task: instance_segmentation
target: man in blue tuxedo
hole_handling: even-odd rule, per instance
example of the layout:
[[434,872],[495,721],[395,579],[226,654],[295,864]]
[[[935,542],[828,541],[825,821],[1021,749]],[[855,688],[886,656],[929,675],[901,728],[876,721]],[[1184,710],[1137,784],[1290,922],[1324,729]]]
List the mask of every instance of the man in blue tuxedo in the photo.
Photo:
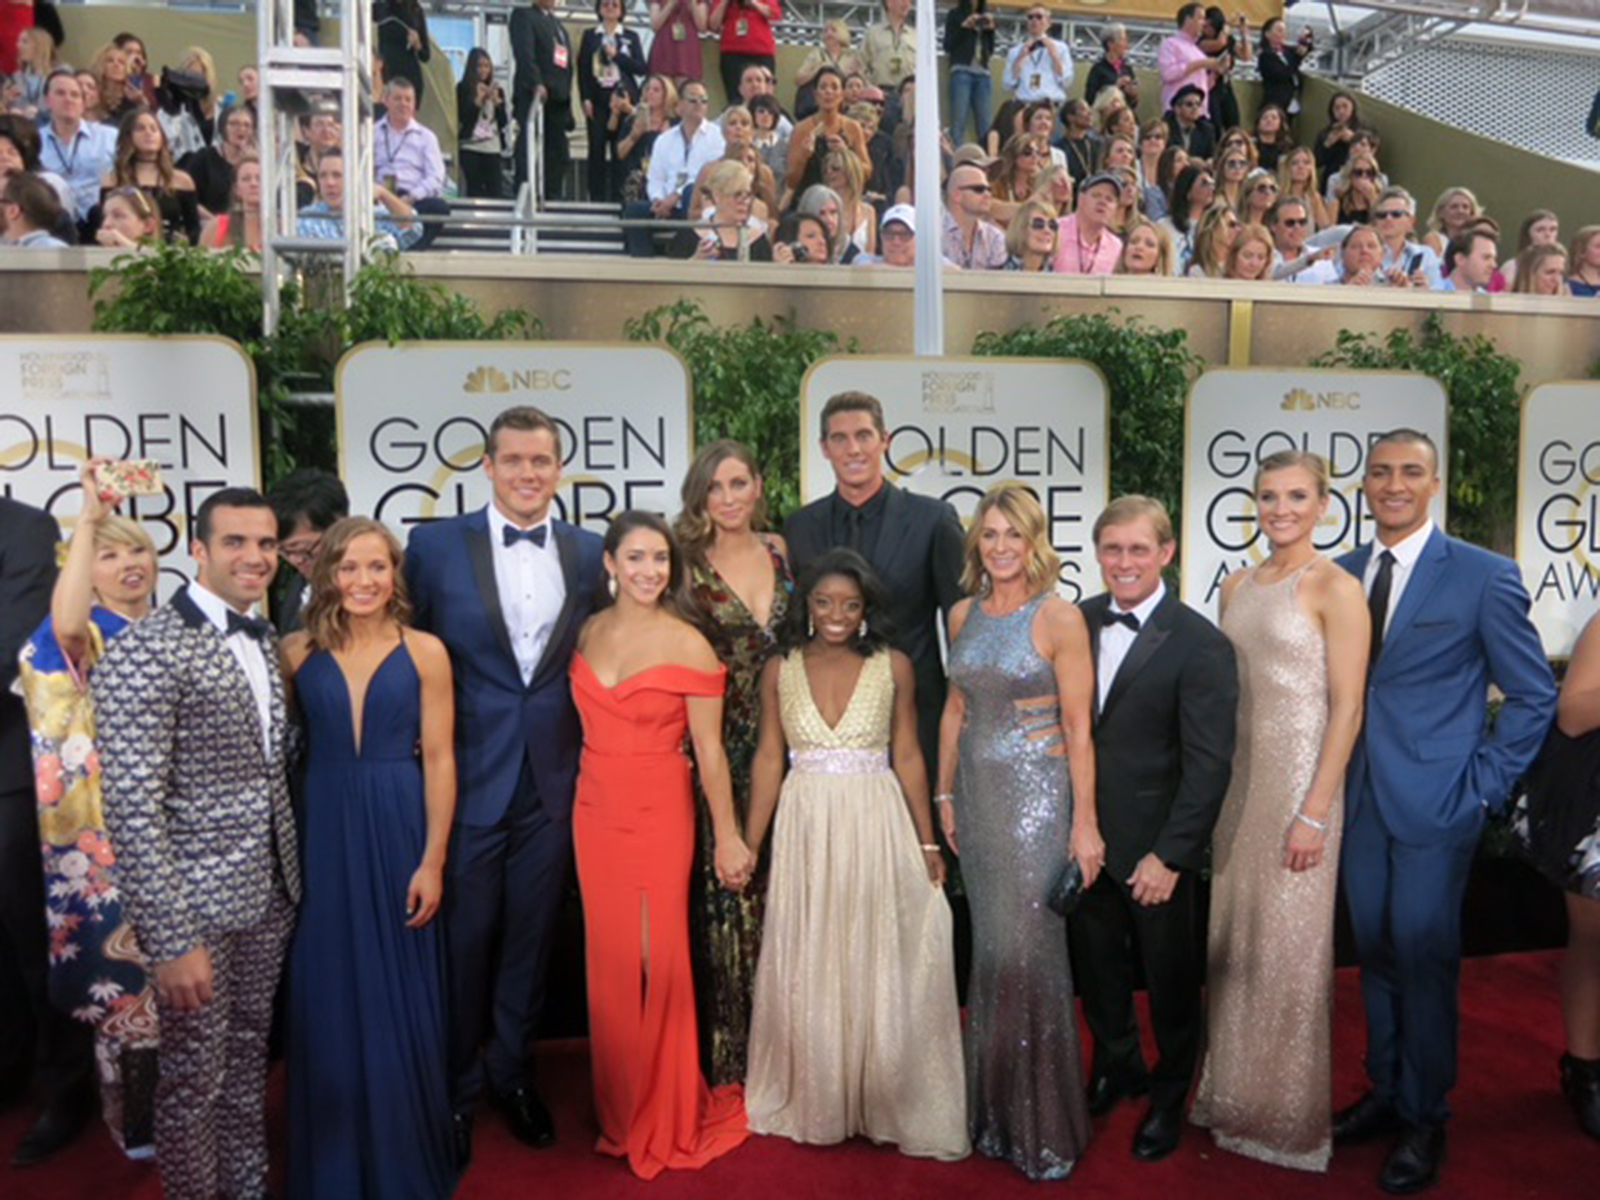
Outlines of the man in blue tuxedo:
[[[1554,718],[1557,691],[1538,636],[1528,617],[1530,603],[1515,562],[1445,535],[1429,518],[1429,503],[1439,490],[1437,448],[1425,434],[1404,429],[1387,433],[1370,448],[1362,490],[1377,527],[1377,542],[1341,557],[1340,564],[1363,582],[1373,619],[1364,728],[1349,761],[1341,870],[1361,963],[1370,1091],[1335,1117],[1334,1138],[1347,1143],[1387,1134],[1400,1135],[1379,1176],[1380,1187],[1394,1195],[1420,1191],[1436,1182],[1444,1151],[1447,1096],[1456,1076],[1461,903],[1485,814],[1504,808],[1515,780],[1532,762]],[[1505,695],[1492,729],[1486,725],[1489,684]]]
[[582,739],[566,676],[579,630],[602,595],[602,538],[551,516],[551,505],[561,474],[561,433],[546,413],[528,406],[500,412],[491,425],[484,460],[494,499],[481,511],[417,526],[410,536],[404,568],[417,626],[438,635],[449,647],[455,682],[458,792],[445,911],[450,973],[452,1100],[456,1154],[463,1163],[470,1155],[471,1113],[485,1086],[515,1137],[534,1147],[554,1141],[553,1121],[531,1084],[527,1051],[543,1004],[550,946],[571,856],[571,810]]

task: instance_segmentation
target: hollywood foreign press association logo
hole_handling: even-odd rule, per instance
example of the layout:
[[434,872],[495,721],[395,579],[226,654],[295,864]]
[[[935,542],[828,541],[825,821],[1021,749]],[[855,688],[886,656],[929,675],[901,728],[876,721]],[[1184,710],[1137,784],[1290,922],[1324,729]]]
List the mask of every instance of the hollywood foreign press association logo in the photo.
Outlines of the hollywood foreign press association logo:
[[54,403],[68,401],[108,401],[112,399],[111,356],[103,351],[38,351],[19,354],[19,379],[22,398],[30,402]]

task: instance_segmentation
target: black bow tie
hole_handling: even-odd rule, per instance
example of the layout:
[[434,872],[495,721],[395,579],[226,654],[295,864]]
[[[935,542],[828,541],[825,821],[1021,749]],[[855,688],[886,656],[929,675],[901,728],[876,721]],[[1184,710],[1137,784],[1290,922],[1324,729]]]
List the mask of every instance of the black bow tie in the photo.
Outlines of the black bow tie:
[[505,546],[510,547],[525,540],[540,548],[545,547],[547,534],[547,526],[543,525],[530,529],[522,530],[507,525],[502,527],[503,541]]
[[227,628],[229,636],[241,631],[251,638],[260,641],[266,638],[271,629],[270,622],[263,618],[245,616],[231,610],[227,614]]
[[1108,610],[1106,618],[1107,624],[1120,624],[1124,625],[1137,634],[1141,627],[1141,623],[1137,615],[1132,612],[1113,612]]

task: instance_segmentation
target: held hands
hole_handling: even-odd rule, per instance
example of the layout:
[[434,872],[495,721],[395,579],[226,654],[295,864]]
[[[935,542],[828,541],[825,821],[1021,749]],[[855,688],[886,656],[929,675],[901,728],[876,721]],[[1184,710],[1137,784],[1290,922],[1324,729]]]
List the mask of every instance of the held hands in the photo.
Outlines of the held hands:
[[1143,906],[1150,907],[1165,903],[1170,899],[1179,878],[1179,872],[1170,869],[1154,853],[1147,853],[1138,863],[1133,874],[1128,880],[1134,900]]
[[166,1004],[179,1011],[198,1011],[211,1002],[213,997],[212,967],[208,952],[204,946],[197,946],[178,958],[156,965],[154,969],[156,987],[159,998]]
[[755,870],[756,856],[739,835],[735,834],[717,839],[714,854],[714,869],[719,882],[727,890],[741,892],[748,883]]
[[930,849],[928,845],[923,845],[922,851],[930,882],[933,887],[942,888],[946,878],[947,869],[942,854],[936,846]]
[[442,871],[440,867],[423,864],[416,869],[408,885],[407,902],[407,928],[421,928],[427,925],[437,913],[440,906],[442,894]]
[[1093,885],[1105,863],[1105,844],[1096,826],[1074,822],[1070,840],[1070,854],[1078,863],[1083,875],[1083,885],[1085,889]]

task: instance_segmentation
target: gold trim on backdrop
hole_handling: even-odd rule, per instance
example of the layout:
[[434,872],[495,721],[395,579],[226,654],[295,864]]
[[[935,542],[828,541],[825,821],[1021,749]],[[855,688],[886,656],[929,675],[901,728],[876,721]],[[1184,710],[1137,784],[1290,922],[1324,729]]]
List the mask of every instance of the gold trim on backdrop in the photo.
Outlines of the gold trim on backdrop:
[[1439,472],[1442,496],[1446,497],[1439,528],[1447,532],[1450,458],[1449,429],[1451,410],[1449,391],[1443,381],[1426,373],[1366,368],[1331,368],[1300,366],[1212,367],[1197,374],[1184,395],[1183,453],[1179,484],[1182,514],[1178,536],[1179,596],[1187,593],[1187,557],[1184,551],[1190,541],[1190,529],[1193,513],[1186,496],[1193,426],[1192,405],[1194,391],[1205,376],[1219,371],[1259,373],[1386,377],[1407,379],[1421,377],[1433,380],[1444,393],[1445,421],[1439,437]]
[[1251,366],[1251,354],[1253,343],[1253,328],[1254,302],[1249,300],[1235,300],[1230,303],[1229,318],[1229,347],[1228,368],[1233,369],[1243,369]]

